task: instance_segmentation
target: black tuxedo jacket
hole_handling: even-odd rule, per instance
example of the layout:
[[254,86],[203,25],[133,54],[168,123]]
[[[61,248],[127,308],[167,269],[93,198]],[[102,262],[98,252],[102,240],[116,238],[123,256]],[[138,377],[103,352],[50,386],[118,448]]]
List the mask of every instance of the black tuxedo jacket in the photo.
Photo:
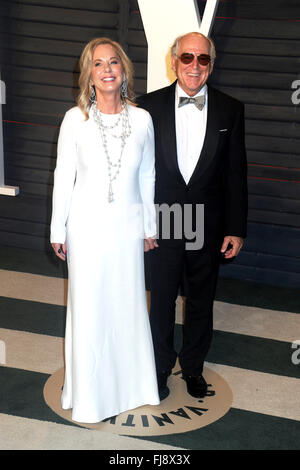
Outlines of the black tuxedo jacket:
[[247,212],[247,167],[244,132],[244,105],[237,100],[213,88],[208,85],[208,108],[206,133],[202,151],[190,181],[186,184],[179,170],[177,159],[175,120],[175,93],[176,81],[172,85],[137,98],[138,105],[147,110],[152,116],[155,131],[156,171],[155,204],[161,204],[166,203],[170,205],[176,203],[181,205],[188,204],[204,204],[204,214],[205,240],[221,240],[226,234],[246,238]]

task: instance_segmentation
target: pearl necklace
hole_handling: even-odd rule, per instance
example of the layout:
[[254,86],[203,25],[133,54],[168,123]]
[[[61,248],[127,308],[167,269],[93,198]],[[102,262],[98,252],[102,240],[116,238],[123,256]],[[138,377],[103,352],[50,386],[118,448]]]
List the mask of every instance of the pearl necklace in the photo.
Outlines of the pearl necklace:
[[[104,125],[100,111],[97,107],[97,103],[93,103],[92,106],[93,116],[96,123],[100,131],[103,146],[107,161],[109,182],[108,201],[110,203],[114,201],[114,196],[112,183],[117,177],[120,171],[122,162],[122,158],[124,149],[126,143],[126,139],[131,135],[131,128],[129,120],[128,111],[126,103],[122,103],[122,109],[117,120],[114,125],[108,126]],[[113,137],[121,140],[121,146],[119,158],[117,159],[116,163],[113,163],[109,156],[107,141],[107,132]],[[121,122],[121,131],[119,131],[119,135],[114,134],[110,131],[113,129],[117,129]]]

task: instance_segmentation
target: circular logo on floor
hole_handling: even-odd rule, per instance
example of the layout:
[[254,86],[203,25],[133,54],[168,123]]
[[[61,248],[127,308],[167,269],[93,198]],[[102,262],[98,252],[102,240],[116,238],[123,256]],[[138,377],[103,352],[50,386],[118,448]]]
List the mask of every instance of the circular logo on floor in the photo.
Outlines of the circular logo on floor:
[[185,382],[182,378],[181,371],[174,369],[173,373],[168,380],[168,386],[170,390],[169,396],[156,406],[143,406],[95,424],[86,423],[79,423],[72,420],[71,410],[62,410],[60,400],[64,377],[64,370],[60,369],[49,378],[44,387],[44,398],[49,407],[57,414],[63,418],[85,428],[125,435],[139,436],[181,433],[201,428],[219,419],[227,413],[232,403],[232,392],[226,381],[214,371],[208,368],[204,368],[203,375],[208,384],[208,393],[203,399],[194,398],[188,394]]

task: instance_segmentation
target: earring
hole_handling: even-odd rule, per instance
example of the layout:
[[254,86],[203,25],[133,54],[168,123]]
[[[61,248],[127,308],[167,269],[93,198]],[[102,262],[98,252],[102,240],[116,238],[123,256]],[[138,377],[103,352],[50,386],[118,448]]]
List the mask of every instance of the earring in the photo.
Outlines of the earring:
[[91,87],[92,92],[91,90],[90,100],[92,104],[96,102],[96,97],[95,88],[93,84]]
[[128,80],[124,79],[121,85],[121,96],[123,99],[128,98],[128,92],[127,81]]

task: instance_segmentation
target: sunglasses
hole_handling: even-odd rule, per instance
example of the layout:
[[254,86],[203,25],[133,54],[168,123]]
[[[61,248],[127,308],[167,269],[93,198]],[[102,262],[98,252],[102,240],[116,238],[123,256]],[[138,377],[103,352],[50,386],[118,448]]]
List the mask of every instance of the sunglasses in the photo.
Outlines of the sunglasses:
[[192,63],[194,59],[195,55],[196,56],[199,64],[205,66],[209,64],[211,60],[211,58],[209,55],[205,54],[196,55],[192,53],[183,53],[178,57],[183,64],[187,65]]

